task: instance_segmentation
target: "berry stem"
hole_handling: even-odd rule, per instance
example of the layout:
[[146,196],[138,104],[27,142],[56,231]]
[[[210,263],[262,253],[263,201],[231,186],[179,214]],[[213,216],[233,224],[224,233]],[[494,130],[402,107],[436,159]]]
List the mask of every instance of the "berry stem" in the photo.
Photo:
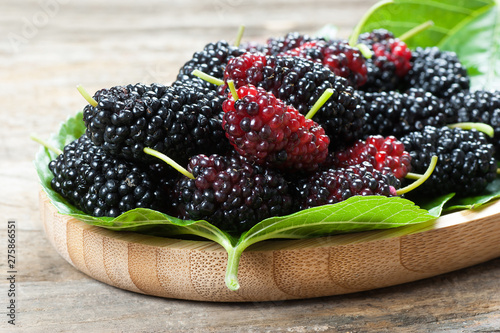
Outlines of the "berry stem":
[[80,93],[88,102],[88,103],[94,107],[98,105],[98,102],[93,98],[90,95],[85,89],[82,85],[77,85],[77,89]]
[[60,149],[43,140],[34,134],[31,134],[30,137],[32,140],[40,144],[46,148],[50,150],[56,154],[59,155],[63,153],[64,152]]
[[239,97],[235,87],[234,82],[233,80],[228,80],[227,83],[233,98],[235,101],[239,99]]
[[363,56],[363,57],[367,59],[371,59],[373,55],[372,51],[370,49],[367,45],[360,43],[356,45],[356,46]]
[[408,172],[406,176],[404,178],[408,179],[417,180],[421,178],[422,178],[423,175],[421,174],[414,173]]
[[430,164],[426,171],[421,177],[411,184],[407,186],[397,190],[396,193],[399,195],[409,192],[421,185],[423,183],[430,177],[434,170],[436,166],[438,160],[438,156],[432,156]]
[[418,34],[426,30],[434,25],[434,23],[431,19],[411,29],[403,34],[398,38],[399,40],[404,42]]
[[484,123],[470,122],[463,122],[461,123],[450,124],[446,127],[453,128],[460,128],[466,130],[476,129],[477,130],[481,132],[482,132],[490,137],[494,137],[494,129],[493,127],[489,125]]
[[238,274],[239,263],[243,250],[237,246],[228,251],[228,258],[225,277],[225,283],[229,290],[235,291],[239,289],[240,287],[237,276]]
[[359,35],[360,35],[362,29],[365,25],[368,20],[375,11],[384,6],[394,3],[394,1],[392,0],[385,0],[377,3],[370,8],[364,15],[358,23],[354,29],[350,37],[349,41],[349,45],[353,47],[356,47]]
[[325,90],[306,115],[305,118],[308,119],[312,119],[317,112],[326,102],[332,95],[334,91],[333,90],[332,88],[329,88]]
[[224,82],[224,81],[215,77],[205,73],[199,70],[196,69],[191,72],[191,73],[196,76],[208,82],[216,85],[219,86],[225,83]]
[[244,33],[245,27],[244,25],[240,25],[236,38],[234,44],[235,47],[239,47],[241,42],[242,37]]
[[143,149],[144,153],[156,157],[171,166],[182,174],[191,179],[195,179],[195,178],[192,173],[188,171],[183,167],[169,157],[164,154],[157,151],[153,149],[147,147]]

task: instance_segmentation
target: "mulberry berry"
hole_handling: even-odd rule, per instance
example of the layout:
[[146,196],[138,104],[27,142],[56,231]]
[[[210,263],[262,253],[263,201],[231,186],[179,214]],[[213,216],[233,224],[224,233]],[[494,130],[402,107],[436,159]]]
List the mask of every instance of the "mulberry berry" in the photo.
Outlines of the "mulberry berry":
[[405,93],[400,93],[395,91],[375,93],[364,92],[359,92],[366,111],[365,118],[365,135],[374,135],[379,134],[383,136],[394,136],[398,138],[408,133],[421,130],[427,125],[440,127],[450,123],[456,122],[456,114],[449,108],[447,108],[444,102],[430,93],[420,89],[411,89]]
[[365,63],[365,59],[361,54],[359,50],[350,46],[347,42],[342,40],[336,41],[327,41],[318,40],[305,43],[298,47],[279,54],[279,56],[287,56],[298,57],[319,63],[326,67],[336,75],[346,78],[348,84],[357,88],[365,84],[367,80],[367,68]]
[[149,86],[140,84],[115,87],[98,91],[93,97],[99,104],[95,107],[88,105],[84,108],[83,118],[87,128],[86,133],[96,145],[102,146],[105,151],[115,156],[131,160],[145,161],[147,157],[142,151],[146,146],[170,156],[178,161],[187,163],[189,157],[197,153],[204,152],[210,153],[225,152],[229,147],[222,126],[222,106],[223,98],[214,91],[209,91],[192,86],[187,83],[177,82],[174,86],[168,87],[153,84]]
[[169,184],[158,182],[149,172],[149,168],[112,157],[101,148],[94,145],[88,137],[85,135],[65,146],[63,153],[49,163],[49,168],[54,175],[50,186],[58,193],[79,209],[88,214],[98,217],[104,216],[115,217],[126,211],[139,207],[156,209],[165,212],[169,210],[168,204],[170,200],[167,200]]
[[340,202],[357,195],[381,195],[389,197],[397,195],[396,190],[400,185],[400,181],[393,176],[390,172],[383,172],[375,169],[372,165],[367,162],[362,162],[361,164],[345,168],[324,170],[318,172],[306,179],[300,180],[297,186],[298,204],[301,210],[302,209]]
[[427,48],[418,48],[412,52],[412,67],[406,76],[403,85],[407,88],[420,88],[433,94],[438,97],[448,99],[462,91],[468,91],[470,87],[470,81],[466,69],[460,62],[455,52],[443,51],[436,47],[429,47]]
[[268,38],[265,50],[267,51],[266,55],[278,55],[282,53],[299,47],[308,42],[321,40],[325,40],[321,38],[314,38],[310,36],[302,34],[298,32],[291,32],[281,37],[272,38]]
[[365,91],[375,92],[396,90],[400,84],[401,78],[405,77],[411,68],[411,63],[412,53],[405,43],[394,37],[392,33],[384,29],[376,29],[370,32],[362,34],[358,37],[358,42],[367,45],[373,52],[372,57],[365,62],[368,68],[367,83],[361,89]]
[[365,141],[361,140],[357,141],[354,145],[345,150],[339,151],[334,154],[333,166],[337,168],[344,168],[355,165],[360,164],[365,161],[371,164],[376,170],[383,171],[389,169],[396,178],[401,179],[405,177],[411,168],[411,159],[410,155],[405,149],[404,144],[392,136],[386,137],[379,135],[374,135],[368,137]]
[[235,153],[228,157],[216,155],[196,155],[190,160],[187,170],[192,173],[195,179],[184,178],[180,180],[176,187],[179,198],[179,208],[182,213],[181,217],[185,219],[203,219],[228,232],[240,233],[247,230],[260,221],[269,217],[283,215],[290,213],[292,209],[292,198],[289,193],[288,184],[281,175],[266,168],[249,162],[243,157]]
[[428,167],[432,156],[435,155],[439,158],[436,167],[430,178],[411,192],[435,196],[455,192],[457,196],[463,196],[479,194],[492,181],[496,178],[496,161],[494,157],[494,149],[483,133],[475,130],[465,130],[458,128],[451,129],[447,127],[438,128],[427,125],[421,132],[413,132],[401,138],[406,150],[410,153],[412,173],[424,173]]
[[474,92],[463,92],[452,96],[448,104],[447,104],[457,115],[457,122],[474,122],[485,123],[493,127],[494,131],[494,137],[489,139],[493,144],[495,148],[497,158],[500,158],[500,91],[487,91],[479,90]]
[[216,90],[218,88],[214,84],[207,82],[191,74],[193,70],[197,69],[205,73],[220,79],[223,78],[225,66],[229,60],[246,52],[245,49],[231,45],[227,42],[222,40],[215,43],[210,43],[206,45],[202,51],[196,52],[192,55],[194,56],[182,66],[177,76],[177,80],[182,81],[191,82],[191,84]]
[[330,138],[330,149],[335,150],[350,144],[362,137],[365,111],[354,93],[354,88],[347,85],[346,80],[334,74],[323,66],[304,59],[289,57],[266,56],[258,53],[247,53],[228,62],[223,80],[233,80],[237,88],[248,84],[263,88],[285,103],[294,107],[302,114],[306,114],[320,97],[326,89],[332,88],[334,93],[319,110],[312,119],[324,128],[325,132]]
[[268,92],[263,89],[252,86],[241,86],[237,92],[239,99],[235,100],[231,94],[224,102],[223,107],[224,113],[223,126],[231,143],[240,154],[259,164],[282,168],[290,168],[298,170],[314,170],[325,160],[328,153],[329,138],[325,135],[324,130],[313,121],[306,118],[292,107],[287,105]]

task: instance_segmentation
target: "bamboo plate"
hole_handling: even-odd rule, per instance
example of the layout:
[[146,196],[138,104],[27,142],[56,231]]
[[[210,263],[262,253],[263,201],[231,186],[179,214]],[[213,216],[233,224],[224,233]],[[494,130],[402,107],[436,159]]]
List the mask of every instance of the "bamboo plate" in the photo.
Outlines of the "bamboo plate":
[[237,291],[230,291],[225,285],[224,280],[227,254],[221,246],[210,241],[192,241],[163,238],[130,233],[120,233],[88,225],[74,218],[59,214],[42,190],[40,196],[41,213],[46,235],[60,255],[77,269],[95,279],[116,287],[140,293],[169,298],[221,302],[271,301],[306,298],[344,294],[395,285],[441,274],[487,261],[500,256],[500,200],[476,210],[467,210],[446,215],[434,221],[416,226],[302,240],[268,241],[253,245],[242,254],[238,277],[241,288]]

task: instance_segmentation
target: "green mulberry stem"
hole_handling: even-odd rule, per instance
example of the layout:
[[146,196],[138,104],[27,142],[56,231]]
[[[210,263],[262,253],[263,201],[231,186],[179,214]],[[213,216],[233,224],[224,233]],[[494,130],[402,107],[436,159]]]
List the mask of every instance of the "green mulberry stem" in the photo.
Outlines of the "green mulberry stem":
[[239,47],[241,42],[242,37],[244,33],[245,27],[244,25],[240,25],[234,44],[235,47]]
[[239,263],[241,258],[242,253],[244,249],[237,246],[230,249],[226,249],[228,253],[228,258],[226,270],[225,281],[226,286],[231,290],[234,291],[238,290],[240,287],[237,276],[238,274]]
[[354,29],[350,37],[349,41],[349,45],[353,47],[356,47],[359,35],[360,35],[362,29],[365,25],[368,20],[375,11],[384,6],[391,4],[395,3],[394,2],[393,0],[384,0],[386,1],[381,1],[372,6],[364,15]]
[[461,122],[463,123],[458,123],[447,125],[447,127],[452,128],[460,128],[466,130],[476,129],[477,130],[484,133],[485,134],[492,138],[494,137],[494,131],[493,127],[489,125],[484,123],[472,122]]
[[195,69],[190,73],[208,82],[216,85],[219,86],[225,83],[224,82],[224,81],[215,77],[205,73],[199,70]]
[[322,94],[309,111],[305,116],[306,119],[312,119],[317,112],[326,102],[332,95],[334,91],[333,90],[332,88],[327,88]]
[[356,45],[356,47],[366,59],[371,59],[373,55],[372,51],[370,49],[367,45],[360,43]]
[[[416,188],[426,181],[431,175],[433,172],[436,166],[438,160],[438,156],[434,156],[431,158],[431,162],[425,173],[413,183],[403,188],[397,190],[396,193],[399,195],[409,192]],[[411,175],[415,175],[417,174],[413,174]]]
[[233,80],[228,80],[227,83],[229,87],[231,93],[234,100],[235,101],[237,101],[239,98],[238,94],[235,87],[234,82]]
[[62,154],[63,152],[62,150],[49,143],[48,142],[43,140],[34,134],[31,134],[30,137],[32,140],[40,144],[53,152],[58,155]]
[[90,95],[83,87],[82,85],[77,85],[77,89],[80,93],[88,102],[88,103],[94,107],[98,105],[98,102],[93,98]]
[[195,178],[192,173],[191,173],[168,156],[153,149],[147,147],[143,149],[144,153],[158,158],[171,166],[182,174],[191,179],[195,179]]

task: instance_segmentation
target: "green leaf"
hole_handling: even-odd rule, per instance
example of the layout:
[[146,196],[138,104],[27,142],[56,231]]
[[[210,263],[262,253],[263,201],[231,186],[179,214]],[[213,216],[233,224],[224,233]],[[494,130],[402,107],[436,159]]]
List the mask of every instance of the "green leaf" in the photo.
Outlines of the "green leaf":
[[305,210],[283,217],[277,217],[269,218],[257,224],[246,233],[241,236],[235,247],[228,252],[228,264],[226,272],[226,285],[233,290],[238,289],[237,272],[239,260],[242,253],[247,247],[258,242],[271,239],[298,239],[361,231],[392,228],[425,222],[435,217],[408,200],[397,197],[371,196],[355,196],[336,204],[317,207]]
[[473,89],[500,89],[500,7],[496,0],[475,0],[469,1],[439,0],[425,0],[421,1],[409,0],[396,0],[388,3],[380,2],[374,6],[384,4],[372,12],[361,25],[356,27],[355,31],[366,32],[379,28],[384,28],[399,36],[427,21],[433,21],[433,25],[425,30],[409,38],[405,41],[410,48],[436,46],[443,50],[456,52],[460,60],[468,70]]
[[472,20],[454,30],[453,33],[439,43],[439,47],[445,50],[456,52],[461,62],[468,68],[468,72],[471,77],[471,83],[472,89],[500,89],[500,6],[497,5],[490,8]]
[[[175,235],[194,235],[214,241],[226,248],[230,248],[231,244],[235,242],[231,236],[205,221],[182,220],[150,209],[143,208],[139,208],[126,212],[115,218],[107,217],[94,217],[86,214],[69,203],[61,196],[53,190],[50,184],[53,177],[52,173],[48,167],[50,161],[56,158],[56,154],[45,148],[41,147],[35,158],[34,163],[43,189],[52,203],[57,209],[59,213],[74,217],[88,224],[118,231],[128,231],[147,232],[153,230],[172,236]],[[65,145],[77,139],[85,133],[85,128],[81,112],[73,117],[68,118],[66,122],[62,123],[59,129],[48,141],[56,147],[63,149]]]
[[437,218],[437,217],[441,216],[443,210],[445,206],[455,195],[455,193],[448,193],[450,194],[443,195],[436,198],[409,198],[414,202],[418,204],[421,208],[427,210],[429,214]]
[[[237,269],[242,252],[250,245],[266,240],[280,238],[295,239],[369,230],[393,228],[427,221],[435,217],[417,206],[411,201],[397,197],[388,198],[383,196],[353,197],[343,202],[335,204],[311,208],[286,216],[269,218],[260,222],[237,239],[206,221],[183,220],[149,209],[139,208],[126,212],[115,218],[107,217],[93,217],[83,213],[70,204],[50,187],[50,182],[53,176],[48,167],[49,162],[57,156],[53,153],[42,147],[36,156],[35,163],[43,189],[61,214],[67,214],[83,221],[88,224],[118,231],[131,231],[172,237],[178,235],[193,235],[205,238],[216,242],[225,248],[228,253],[228,263],[226,279],[227,285],[233,290],[238,288],[237,277]],[[81,112],[74,117],[70,118],[60,126],[59,131],[50,138],[49,142],[60,149],[85,133]]]
[[[56,207],[61,214],[84,214],[82,212],[71,205],[63,198],[59,194],[52,190],[50,183],[53,177],[53,175],[48,166],[50,162],[58,156],[55,153],[44,147],[41,147],[35,157],[34,164],[40,180],[40,184],[50,200]],[[69,117],[66,122],[63,122],[56,133],[49,138],[48,142],[54,146],[62,150],[64,146],[78,138],[85,132],[85,127],[82,119],[83,115],[80,111],[73,117]]]
[[479,207],[493,200],[500,198],[500,178],[498,178],[489,184],[483,194],[464,198],[458,198],[451,200],[447,206],[444,209],[445,212],[448,212],[461,209],[474,209]]
[[432,46],[439,45],[461,28],[497,5],[495,0],[474,0],[466,1],[444,0],[424,0],[420,1],[408,0],[394,0],[393,2],[375,10],[365,22],[361,28],[362,33],[379,28],[384,28],[392,32],[397,36],[401,35],[415,27],[427,21],[432,20],[435,24],[426,30],[410,38],[406,42],[410,48]]

